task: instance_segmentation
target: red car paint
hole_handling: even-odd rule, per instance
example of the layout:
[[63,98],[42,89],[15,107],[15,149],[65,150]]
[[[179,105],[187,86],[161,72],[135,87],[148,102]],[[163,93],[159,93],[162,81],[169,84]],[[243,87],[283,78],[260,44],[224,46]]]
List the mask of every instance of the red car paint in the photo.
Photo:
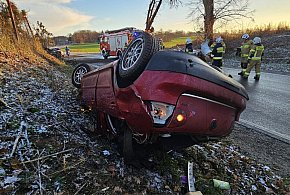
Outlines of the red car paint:
[[[182,133],[199,136],[219,137],[228,135],[231,131],[235,120],[238,120],[241,113],[246,107],[247,98],[239,94],[224,87],[200,78],[185,74],[168,71],[158,71],[144,70],[135,82],[123,89],[118,86],[116,74],[118,61],[116,61],[87,73],[83,77],[81,81],[82,96],[82,100],[84,104],[98,111],[126,121],[128,125],[133,132],[142,134],[163,133]],[[151,101],[155,101],[175,105],[173,114],[164,126],[158,126],[154,125],[148,104]],[[185,121],[179,122],[175,119],[181,112],[185,117]],[[105,119],[103,120],[103,127],[107,127]]]

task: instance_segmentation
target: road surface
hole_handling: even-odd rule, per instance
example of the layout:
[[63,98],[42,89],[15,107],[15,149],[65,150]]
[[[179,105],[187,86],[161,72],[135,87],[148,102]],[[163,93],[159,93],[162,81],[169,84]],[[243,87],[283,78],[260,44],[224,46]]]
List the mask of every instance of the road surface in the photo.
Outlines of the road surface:
[[91,53],[75,52],[71,52],[70,56],[69,57],[65,57],[65,61],[70,64],[74,64],[85,63],[95,66],[95,67],[103,65],[111,62],[117,59],[116,57],[109,57],[109,58],[105,60],[100,53]]
[[290,91],[289,87],[290,81],[290,75],[285,75],[270,73],[266,73],[262,72],[261,75],[260,81],[256,81],[252,78],[256,75],[253,70],[247,81],[236,74],[240,71],[239,69],[225,68],[224,67],[224,71],[232,75],[234,79],[241,83],[246,89],[249,95],[249,99],[246,110],[241,114],[240,120],[241,122],[257,129],[263,131],[267,132],[267,134],[271,135],[288,143],[290,143]]

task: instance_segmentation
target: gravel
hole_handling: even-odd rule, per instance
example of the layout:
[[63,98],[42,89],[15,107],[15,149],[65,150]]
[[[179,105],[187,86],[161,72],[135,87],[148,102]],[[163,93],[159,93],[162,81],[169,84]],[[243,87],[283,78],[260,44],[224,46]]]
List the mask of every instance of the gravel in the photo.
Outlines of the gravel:
[[252,129],[236,123],[236,127],[227,139],[232,141],[239,146],[242,153],[252,158],[257,160],[258,162],[272,167],[273,171],[279,175],[290,179],[290,145],[267,135],[256,131]]

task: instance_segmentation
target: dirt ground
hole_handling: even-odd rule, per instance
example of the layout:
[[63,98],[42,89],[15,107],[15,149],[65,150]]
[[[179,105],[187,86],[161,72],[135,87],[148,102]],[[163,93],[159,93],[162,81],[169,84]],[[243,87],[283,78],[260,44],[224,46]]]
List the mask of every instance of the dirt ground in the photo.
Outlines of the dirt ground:
[[272,170],[279,175],[285,177],[290,177],[290,145],[271,137],[267,135],[241,125],[237,124],[236,127],[232,133],[227,139],[232,141],[239,146],[242,153],[252,158],[257,160],[258,162],[272,167]]

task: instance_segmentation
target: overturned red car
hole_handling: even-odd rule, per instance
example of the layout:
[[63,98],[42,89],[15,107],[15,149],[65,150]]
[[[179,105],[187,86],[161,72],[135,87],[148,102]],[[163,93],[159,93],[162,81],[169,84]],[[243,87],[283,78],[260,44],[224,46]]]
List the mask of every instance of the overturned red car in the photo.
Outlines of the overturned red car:
[[159,51],[158,40],[144,31],[129,44],[121,59],[92,70],[88,64],[82,64],[76,67],[72,76],[72,83],[81,90],[81,104],[87,109],[93,112],[97,122],[97,129],[114,136],[122,137],[124,158],[128,160],[132,157],[134,150],[132,146],[133,141],[141,144],[154,142],[161,138],[171,139],[178,134],[191,139],[191,144],[212,140],[225,136],[231,133],[235,121],[238,121],[241,113],[245,108],[248,97],[247,93],[241,84],[194,56],[183,52],[175,51]]

